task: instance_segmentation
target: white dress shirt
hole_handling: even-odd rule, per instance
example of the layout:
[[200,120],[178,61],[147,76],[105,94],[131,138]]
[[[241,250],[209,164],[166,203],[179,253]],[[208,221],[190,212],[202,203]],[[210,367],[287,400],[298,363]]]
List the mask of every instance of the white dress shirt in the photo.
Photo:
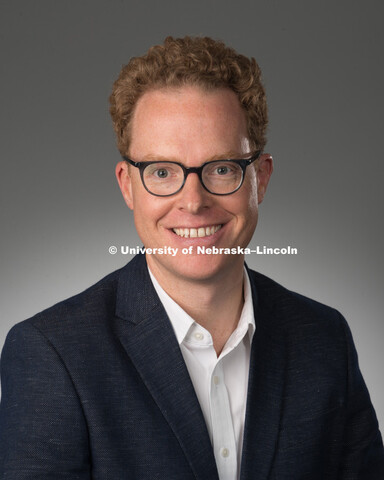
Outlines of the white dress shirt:
[[164,291],[150,271],[151,280],[171,322],[205,419],[213,448],[220,480],[235,480],[239,478],[246,405],[251,343],[255,329],[255,324],[250,282],[246,271],[244,268],[244,305],[238,325],[227,341],[218,358],[216,354],[210,333],[196,322],[175,302]]

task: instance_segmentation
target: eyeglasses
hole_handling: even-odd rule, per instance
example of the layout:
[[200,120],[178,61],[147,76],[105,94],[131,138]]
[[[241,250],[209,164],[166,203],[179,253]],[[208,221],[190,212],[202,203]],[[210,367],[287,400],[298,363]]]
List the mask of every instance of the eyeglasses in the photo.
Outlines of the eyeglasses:
[[243,183],[247,166],[257,160],[261,154],[261,150],[256,152],[248,159],[230,159],[209,161],[198,167],[186,167],[180,163],[169,161],[160,161],[136,162],[123,155],[123,159],[133,166],[139,168],[141,178],[144,188],[151,194],[156,196],[165,197],[173,195],[179,192],[183,187],[189,174],[193,173],[197,174],[204,189],[210,193],[216,195],[229,195],[239,190]]

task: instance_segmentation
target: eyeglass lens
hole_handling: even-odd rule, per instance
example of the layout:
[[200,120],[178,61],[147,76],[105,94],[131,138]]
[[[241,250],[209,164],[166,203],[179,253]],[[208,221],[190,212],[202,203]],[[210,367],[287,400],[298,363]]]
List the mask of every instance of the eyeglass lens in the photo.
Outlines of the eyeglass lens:
[[[147,165],[143,172],[143,180],[146,187],[150,192],[156,195],[171,195],[177,192],[183,186],[185,175],[181,166],[173,163],[161,162],[157,162]],[[243,170],[237,163],[226,160],[220,161],[207,162],[202,171],[202,180],[204,185],[210,192],[218,194],[228,194],[234,192],[240,186],[243,176]]]

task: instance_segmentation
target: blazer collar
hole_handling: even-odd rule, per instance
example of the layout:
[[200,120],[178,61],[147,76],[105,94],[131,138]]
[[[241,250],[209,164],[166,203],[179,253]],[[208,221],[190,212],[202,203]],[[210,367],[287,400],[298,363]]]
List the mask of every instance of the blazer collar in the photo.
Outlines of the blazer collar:
[[213,452],[204,418],[176,338],[170,322],[150,280],[144,255],[138,255],[121,271],[118,281],[117,292],[116,315],[120,320],[117,324],[119,338],[126,351],[156,403],[178,439],[186,457],[197,479],[203,480],[207,479],[218,480],[217,470]]
[[245,480],[256,478],[260,480],[266,480],[269,476],[275,454],[283,410],[284,387],[286,378],[286,344],[279,314],[279,308],[275,306],[279,295],[275,290],[281,293],[284,289],[262,275],[248,270],[253,292],[256,329],[252,344],[247,401],[242,458],[241,474],[240,479]]

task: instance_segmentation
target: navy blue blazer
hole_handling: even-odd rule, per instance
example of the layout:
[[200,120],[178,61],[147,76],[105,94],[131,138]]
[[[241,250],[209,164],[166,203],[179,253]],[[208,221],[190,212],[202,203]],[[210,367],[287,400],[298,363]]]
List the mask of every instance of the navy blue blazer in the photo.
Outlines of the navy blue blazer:
[[[0,478],[10,480],[33,479],[156,480],[217,480],[218,476],[213,453],[203,416],[171,325],[150,280],[144,256],[137,256],[123,269],[111,274],[89,289],[15,326],[8,335],[2,354],[2,400],[0,412]],[[384,460],[383,447],[374,411],[358,367],[357,358],[350,332],[345,321],[337,311],[289,291],[260,274],[250,271],[256,322],[256,329],[252,347],[241,472],[241,480],[299,480],[304,479],[375,480],[384,479]]]

